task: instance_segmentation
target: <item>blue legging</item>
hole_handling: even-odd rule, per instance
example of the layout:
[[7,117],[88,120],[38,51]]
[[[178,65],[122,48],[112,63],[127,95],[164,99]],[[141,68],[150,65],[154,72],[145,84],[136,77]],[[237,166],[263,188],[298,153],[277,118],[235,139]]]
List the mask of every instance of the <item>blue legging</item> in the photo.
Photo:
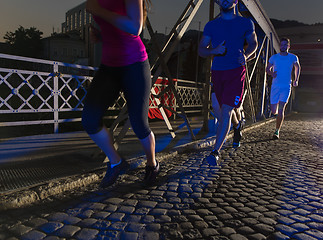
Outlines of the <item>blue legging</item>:
[[84,103],[84,107],[82,115],[82,123],[84,128],[88,134],[95,134],[102,130],[103,126],[103,117],[108,107],[112,106],[122,90],[127,101],[128,113],[132,128],[138,138],[143,139],[147,137],[151,132],[148,121],[149,100],[151,85],[151,74],[148,60],[142,62],[138,62],[127,66],[119,67],[109,67],[101,64],[98,71],[97,71],[89,88]]

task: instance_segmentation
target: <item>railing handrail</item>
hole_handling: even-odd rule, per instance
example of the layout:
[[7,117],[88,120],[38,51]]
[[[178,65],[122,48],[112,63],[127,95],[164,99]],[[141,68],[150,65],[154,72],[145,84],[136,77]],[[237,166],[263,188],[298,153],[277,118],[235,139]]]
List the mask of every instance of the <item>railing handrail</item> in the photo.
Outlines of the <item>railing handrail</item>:
[[97,70],[97,68],[90,66],[86,66],[78,64],[73,64],[56,61],[50,60],[40,59],[28,57],[19,56],[6,54],[0,53],[0,58],[15,60],[30,62],[39,63],[50,65],[56,65],[65,67],[69,67],[81,69],[92,70]]

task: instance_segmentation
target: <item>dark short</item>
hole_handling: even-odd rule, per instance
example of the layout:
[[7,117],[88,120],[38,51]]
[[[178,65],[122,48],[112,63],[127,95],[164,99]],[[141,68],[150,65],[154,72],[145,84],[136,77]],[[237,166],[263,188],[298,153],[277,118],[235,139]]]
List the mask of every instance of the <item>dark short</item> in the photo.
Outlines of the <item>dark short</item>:
[[236,108],[240,107],[243,96],[246,70],[244,66],[234,69],[226,70],[212,70],[212,90],[215,94],[220,106],[224,104]]

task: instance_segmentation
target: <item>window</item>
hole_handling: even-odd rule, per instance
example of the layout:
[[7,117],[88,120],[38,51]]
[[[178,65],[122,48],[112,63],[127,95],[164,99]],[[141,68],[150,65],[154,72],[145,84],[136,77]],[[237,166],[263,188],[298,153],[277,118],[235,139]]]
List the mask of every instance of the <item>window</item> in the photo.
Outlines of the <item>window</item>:
[[69,30],[70,23],[69,20],[69,16],[66,16],[66,29]]
[[77,27],[77,13],[75,13],[74,16],[74,29],[78,28]]
[[87,20],[88,17],[88,15],[85,8],[84,11],[84,19],[83,17],[84,21],[83,20],[84,24],[85,26],[88,22],[88,18]]
[[79,27],[82,27],[82,12],[80,9],[79,14]]

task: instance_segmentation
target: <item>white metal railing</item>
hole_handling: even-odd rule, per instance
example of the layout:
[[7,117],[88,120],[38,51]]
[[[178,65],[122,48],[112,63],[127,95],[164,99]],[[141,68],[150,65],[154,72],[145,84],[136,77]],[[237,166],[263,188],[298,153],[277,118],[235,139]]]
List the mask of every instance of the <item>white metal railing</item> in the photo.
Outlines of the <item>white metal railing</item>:
[[[40,124],[54,124],[54,133],[58,132],[59,124],[61,123],[81,121],[80,116],[74,117],[64,117],[61,113],[72,112],[81,112],[83,109],[83,101],[87,92],[87,87],[92,80],[91,73],[97,69],[93,67],[59,62],[4,54],[0,54],[0,64],[10,61],[14,61],[19,63],[16,68],[0,67],[0,127],[7,126],[37,125]],[[189,112],[201,112],[202,108],[202,84],[184,80],[176,80],[176,88],[182,99],[184,108]],[[107,110],[114,110],[107,114],[108,119],[117,117],[115,110],[120,110],[124,105],[125,101],[122,93],[119,98],[112,107]],[[161,97],[167,100],[171,108],[176,111],[177,105],[172,93],[168,91]],[[27,70],[24,69],[24,63],[29,63],[39,65],[46,66],[47,71],[40,71],[36,68]],[[165,88],[165,85],[156,83],[154,87],[158,89],[157,94]],[[151,95],[150,108],[159,108]],[[26,120],[21,117],[24,114],[30,114],[32,120]],[[76,74],[63,73],[77,71],[79,72]],[[79,73],[84,70],[87,74]],[[40,115],[47,114],[46,117]]]

